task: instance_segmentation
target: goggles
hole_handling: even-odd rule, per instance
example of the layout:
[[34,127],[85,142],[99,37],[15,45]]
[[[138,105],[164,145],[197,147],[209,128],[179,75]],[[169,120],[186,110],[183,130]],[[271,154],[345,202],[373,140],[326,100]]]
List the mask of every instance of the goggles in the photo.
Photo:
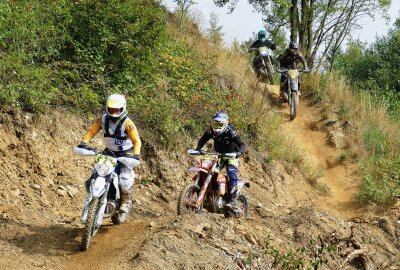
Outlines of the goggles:
[[112,108],[108,107],[107,109],[109,113],[109,114],[117,116],[118,115],[122,112],[122,108]]
[[211,125],[213,129],[220,129],[224,127],[224,123],[218,122],[212,122]]

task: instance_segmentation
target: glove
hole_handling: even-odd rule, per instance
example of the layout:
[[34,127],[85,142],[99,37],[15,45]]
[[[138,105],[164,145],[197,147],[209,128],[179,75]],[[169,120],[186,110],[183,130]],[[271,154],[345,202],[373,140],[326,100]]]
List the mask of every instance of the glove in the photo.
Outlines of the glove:
[[237,152],[236,154],[236,158],[238,158],[244,154],[240,152]]
[[82,141],[78,144],[78,146],[76,147],[81,148],[88,149],[89,148],[88,144]]
[[140,161],[140,155],[133,155],[133,157],[132,158],[137,160]]

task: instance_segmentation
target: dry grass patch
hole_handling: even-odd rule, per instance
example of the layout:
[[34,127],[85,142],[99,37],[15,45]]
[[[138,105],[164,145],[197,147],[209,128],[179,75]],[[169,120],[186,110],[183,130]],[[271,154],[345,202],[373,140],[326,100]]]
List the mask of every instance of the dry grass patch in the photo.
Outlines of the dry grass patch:
[[387,204],[393,201],[395,197],[400,195],[400,182],[399,178],[400,172],[400,140],[398,134],[400,134],[400,125],[398,121],[390,118],[387,110],[388,106],[384,102],[375,100],[368,92],[360,91],[355,91],[349,87],[347,82],[343,78],[336,74],[329,74],[322,77],[318,75],[308,77],[303,84],[307,89],[306,91],[312,99],[317,100],[323,110],[322,114],[327,115],[333,111],[336,115],[338,120],[344,124],[351,123],[351,127],[346,131],[346,135],[351,144],[351,152],[343,152],[338,158],[338,162],[342,162],[352,157],[358,161],[360,170],[364,178],[358,197],[361,201],[382,204]]

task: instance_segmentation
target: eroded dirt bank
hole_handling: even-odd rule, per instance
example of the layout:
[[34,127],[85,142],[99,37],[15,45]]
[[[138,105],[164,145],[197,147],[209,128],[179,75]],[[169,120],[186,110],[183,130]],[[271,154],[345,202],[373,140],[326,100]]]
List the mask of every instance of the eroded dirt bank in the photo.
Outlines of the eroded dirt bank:
[[[351,198],[339,195],[341,184],[336,187],[330,181],[329,166],[324,166],[326,156],[318,160],[326,173],[325,183],[332,188],[330,197],[312,187],[299,169],[284,163],[264,163],[252,149],[243,158],[240,175],[250,181],[252,186],[247,192],[250,198],[251,218],[245,222],[225,218],[220,215],[208,214],[179,217],[175,213],[178,191],[191,180],[185,169],[196,162],[183,154],[185,149],[175,149],[172,153],[156,148],[144,140],[143,158],[144,162],[137,173],[134,195],[135,199],[133,215],[128,223],[120,226],[105,226],[95,238],[89,252],[79,253],[81,227],[79,217],[84,194],[83,181],[91,168],[91,160],[75,156],[72,151],[88,124],[60,112],[34,119],[31,114],[19,114],[9,110],[0,114],[0,154],[2,184],[0,188],[0,250],[2,254],[0,261],[1,268],[32,269],[225,269],[232,261],[232,257],[240,252],[246,257],[251,257],[253,269],[270,269],[271,257],[265,255],[266,242],[284,251],[320,238],[326,240],[352,238],[360,247],[356,249],[349,239],[346,247],[334,254],[325,269],[337,269],[348,259],[351,264],[346,264],[347,269],[356,269],[363,257],[350,255],[359,249],[370,256],[371,264],[377,269],[398,269],[400,225],[396,223],[399,218],[399,205],[380,216],[369,213],[360,216],[357,209],[345,206],[351,203]],[[286,123],[287,127],[305,146],[305,154],[314,155],[313,145],[318,151],[327,152],[324,145],[313,144],[307,146],[305,139],[312,135],[305,135],[291,123]],[[343,179],[353,174],[350,166],[343,169]],[[301,112],[307,120],[317,113],[311,110],[309,114],[303,108]],[[303,126],[301,117],[298,118],[299,127]],[[99,138],[93,144],[101,145]],[[355,213],[358,217],[349,222]]]

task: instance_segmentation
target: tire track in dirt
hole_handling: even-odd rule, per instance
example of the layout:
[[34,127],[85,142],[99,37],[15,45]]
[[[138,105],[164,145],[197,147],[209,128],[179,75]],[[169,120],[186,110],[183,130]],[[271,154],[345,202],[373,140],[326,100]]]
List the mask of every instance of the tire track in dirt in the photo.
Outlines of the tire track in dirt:
[[63,265],[62,269],[68,270],[73,269],[105,269],[132,269],[132,260],[134,260],[138,253],[140,247],[146,239],[149,228],[149,222],[144,220],[130,220],[128,223],[116,226],[110,224],[102,226],[96,236],[92,240],[88,250],[84,252],[79,252],[72,255],[68,256],[67,263]]
[[[320,113],[317,107],[307,105],[307,100],[304,98],[300,98],[300,105],[297,117],[292,122],[290,119],[288,104],[283,104],[275,109],[283,115],[283,123],[281,127],[284,133],[289,135],[295,142],[303,152],[306,160],[315,168],[320,167],[323,172],[323,176],[317,180],[330,190],[325,194],[316,191],[314,194],[310,194],[310,197],[315,197],[316,201],[316,207],[345,219],[349,219],[358,216],[362,215],[362,211],[355,198],[355,194],[358,190],[360,184],[360,180],[356,173],[357,168],[354,162],[337,163],[337,159],[341,153],[341,150],[327,144],[327,135],[325,132],[312,130],[309,124],[320,120]],[[279,86],[270,86],[269,84],[268,89],[273,98],[278,97],[279,93]],[[299,188],[307,188],[299,186]]]

